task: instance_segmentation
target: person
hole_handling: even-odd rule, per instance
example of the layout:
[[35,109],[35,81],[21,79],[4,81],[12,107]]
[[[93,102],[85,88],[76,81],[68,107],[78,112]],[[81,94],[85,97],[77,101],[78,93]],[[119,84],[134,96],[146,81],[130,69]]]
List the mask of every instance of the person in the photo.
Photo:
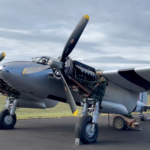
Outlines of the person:
[[105,92],[107,84],[108,84],[107,79],[102,75],[103,74],[99,71],[96,72],[97,78],[97,82],[94,86],[93,88],[93,92],[91,96],[89,97],[97,99],[95,100],[100,102],[100,109],[104,109],[101,107],[103,97],[104,97]]
[[46,60],[44,59],[42,59],[42,64],[46,64]]
[[104,96],[106,88],[106,87],[108,83],[107,79],[104,77],[100,71],[96,71],[96,81],[92,82],[84,82],[82,83],[88,87],[88,88],[92,90],[92,92],[90,96],[85,98],[83,98],[84,103],[86,100],[86,99],[90,98],[94,98],[95,100],[95,104],[98,100],[100,103],[100,110],[102,109],[101,104],[102,104],[102,100]]

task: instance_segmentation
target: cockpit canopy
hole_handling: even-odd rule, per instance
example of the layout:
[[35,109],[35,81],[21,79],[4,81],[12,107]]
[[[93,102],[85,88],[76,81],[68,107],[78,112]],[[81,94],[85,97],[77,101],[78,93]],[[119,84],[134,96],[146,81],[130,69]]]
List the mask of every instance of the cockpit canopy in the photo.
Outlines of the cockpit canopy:
[[47,65],[50,59],[51,61],[53,58],[47,56],[43,56],[41,57],[35,57],[30,60],[33,62]]

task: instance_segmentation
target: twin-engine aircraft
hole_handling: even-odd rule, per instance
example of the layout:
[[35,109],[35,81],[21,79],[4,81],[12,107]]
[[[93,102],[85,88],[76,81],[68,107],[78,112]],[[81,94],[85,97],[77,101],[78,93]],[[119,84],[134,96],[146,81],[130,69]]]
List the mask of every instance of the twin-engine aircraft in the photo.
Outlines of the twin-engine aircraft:
[[[77,43],[89,19],[89,15],[84,15],[79,22],[71,35],[68,40],[62,52],[62,55],[56,59],[46,56],[40,57],[36,57],[29,61],[8,62],[0,66],[0,90],[3,95],[7,96],[5,109],[1,111],[0,116],[0,129],[10,129],[14,127],[16,123],[16,116],[15,111],[17,107],[22,108],[38,108],[43,109],[50,108],[54,107],[60,102],[68,103],[74,116],[78,116],[78,111],[76,105],[83,107],[82,111],[82,115],[79,120],[76,126],[75,130],[76,134],[80,139],[82,143],[92,143],[96,141],[98,134],[98,127],[97,123],[99,115],[102,113],[111,113],[116,114],[127,115],[133,112],[136,108],[139,93],[144,92],[150,89],[150,67],[140,68],[134,68],[117,70],[109,71],[101,71],[101,78],[105,78],[105,81],[107,81],[107,86],[105,87],[105,94],[103,97],[101,106],[98,98],[90,97],[95,90],[83,83],[94,84],[101,81],[97,81],[97,72],[94,68],[75,60],[73,60],[68,56],[72,51]],[[121,130],[123,121],[120,117],[115,123]],[[0,61],[4,58],[6,54],[4,52],[0,54]],[[100,91],[104,89],[99,89]]]

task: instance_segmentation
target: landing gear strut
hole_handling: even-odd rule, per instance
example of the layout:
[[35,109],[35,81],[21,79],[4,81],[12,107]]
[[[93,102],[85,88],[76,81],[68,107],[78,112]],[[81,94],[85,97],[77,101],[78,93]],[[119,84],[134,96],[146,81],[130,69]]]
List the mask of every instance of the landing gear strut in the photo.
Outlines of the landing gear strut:
[[150,118],[148,118],[142,113],[144,112],[140,112],[139,114],[139,118],[141,122],[142,121],[150,120]]
[[[96,140],[98,136],[98,123],[97,125],[99,114],[100,116],[99,108],[100,103],[101,102],[97,101],[94,107],[94,104],[92,107],[88,108],[89,104],[85,103],[84,102],[84,106],[82,112],[82,116],[77,123],[75,127],[75,131],[76,137],[75,143],[76,145],[80,145],[80,141],[81,142],[84,144],[92,143],[96,142]],[[93,117],[90,115],[87,114],[92,113],[93,115]]]
[[11,129],[15,126],[17,118],[16,119],[15,109],[16,111],[17,102],[16,98],[15,100],[8,99],[7,98],[6,103],[5,109],[0,112],[0,129]]

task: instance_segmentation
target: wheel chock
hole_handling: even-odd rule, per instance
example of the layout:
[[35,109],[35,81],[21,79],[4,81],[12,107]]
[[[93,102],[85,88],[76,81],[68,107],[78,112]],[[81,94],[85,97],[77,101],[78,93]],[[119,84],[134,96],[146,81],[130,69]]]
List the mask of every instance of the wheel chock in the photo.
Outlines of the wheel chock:
[[80,146],[78,145],[83,145],[83,144],[80,139],[81,138],[75,138],[75,145]]

